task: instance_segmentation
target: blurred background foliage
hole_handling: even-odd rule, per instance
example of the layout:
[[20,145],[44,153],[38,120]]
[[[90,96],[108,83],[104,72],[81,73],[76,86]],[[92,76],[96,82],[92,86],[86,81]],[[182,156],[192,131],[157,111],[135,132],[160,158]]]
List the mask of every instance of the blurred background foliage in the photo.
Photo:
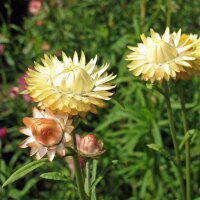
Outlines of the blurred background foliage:
[[[136,45],[140,40],[140,33],[149,33],[149,29],[152,28],[161,33],[165,30],[167,21],[171,18],[171,31],[177,31],[180,27],[183,32],[199,34],[200,18],[200,1],[194,0],[131,0],[51,0],[47,1],[43,0],[41,10],[36,14],[30,14],[29,0],[5,0],[0,2],[0,23],[0,45],[4,47],[0,54],[0,78],[1,82],[0,89],[0,127],[7,129],[7,135],[0,138],[0,155],[1,159],[0,174],[0,185],[4,182],[10,174],[24,164],[34,159],[29,157],[29,150],[20,150],[17,145],[25,138],[18,132],[18,127],[22,126],[21,119],[26,116],[30,116],[33,103],[27,100],[21,95],[17,95],[13,87],[20,87],[19,79],[28,67],[32,66],[34,61],[39,62],[44,53],[55,54],[60,57],[62,50],[71,56],[75,50],[79,53],[82,49],[89,60],[97,54],[98,58],[97,64],[110,63],[110,70],[119,75],[115,81],[117,85],[113,101],[107,103],[107,107],[99,111],[98,115],[88,114],[85,123],[81,124],[77,131],[81,134],[92,132],[104,140],[106,152],[99,160],[98,167],[98,176],[105,175],[97,186],[97,200],[174,200],[178,198],[179,185],[177,181],[173,163],[153,150],[148,148],[147,144],[154,143],[166,148],[168,152],[173,153],[166,112],[165,103],[163,97],[155,91],[147,89],[145,83],[134,77],[127,70],[125,58],[128,52],[127,45]],[[65,199],[77,199],[77,192],[72,183],[59,182],[44,180],[38,176],[42,173],[52,171],[62,171],[69,176],[70,172],[65,161],[57,157],[54,162],[47,165],[4,189],[0,189],[1,199],[31,200],[42,199],[56,200]],[[191,129],[200,127],[199,115],[200,111],[200,94],[199,89],[200,79],[196,78],[191,81],[185,81],[185,86],[189,125]],[[199,132],[192,143],[192,183],[193,199],[200,200],[200,141]],[[180,104],[178,98],[174,95],[172,99],[172,105],[174,109],[175,122],[179,142],[183,137],[183,129],[181,122]],[[171,89],[176,93],[175,84],[171,83]]]

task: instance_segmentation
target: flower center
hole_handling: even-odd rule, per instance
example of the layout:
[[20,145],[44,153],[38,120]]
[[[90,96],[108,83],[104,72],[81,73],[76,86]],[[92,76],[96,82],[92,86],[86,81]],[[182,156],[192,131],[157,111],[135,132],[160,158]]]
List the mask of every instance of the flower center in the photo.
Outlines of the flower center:
[[35,119],[35,121],[32,125],[31,127],[33,136],[35,137],[36,141],[44,146],[50,147],[58,144],[61,142],[63,136],[63,132],[61,126],[55,120],[51,119]]
[[71,66],[67,68],[63,68],[61,72],[58,73],[53,75],[52,78],[53,85],[62,91],[66,93],[81,94],[86,93],[91,91],[94,86],[94,81],[88,73],[88,72],[84,70],[84,69],[74,65],[71,65]]
[[154,64],[162,64],[170,61],[176,58],[177,56],[177,52],[176,48],[167,43],[162,40],[160,40],[156,42],[154,41],[149,44],[147,48],[148,48],[147,53],[147,59],[149,63]]

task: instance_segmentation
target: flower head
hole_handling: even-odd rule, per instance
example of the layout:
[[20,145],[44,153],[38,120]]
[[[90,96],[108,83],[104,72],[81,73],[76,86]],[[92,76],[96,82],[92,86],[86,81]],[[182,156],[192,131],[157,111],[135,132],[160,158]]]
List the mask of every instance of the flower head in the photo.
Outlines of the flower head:
[[13,98],[17,97],[20,91],[19,87],[13,86],[9,91],[9,95],[12,99]]
[[4,55],[3,54],[5,50],[5,45],[0,43],[0,55]]
[[3,128],[5,127],[1,128],[0,129],[0,139],[2,139],[6,137],[7,135],[7,128]]
[[42,60],[43,66],[35,62],[35,70],[31,69],[27,72],[28,76],[26,80],[28,86],[27,87],[28,92],[35,102],[39,102],[46,108],[56,111],[64,113],[68,113],[72,115],[76,115],[90,111],[96,113],[96,106],[104,107],[104,100],[109,100],[112,93],[107,91],[115,87],[108,82],[117,77],[112,74],[108,75],[106,71],[109,65],[104,65],[99,68],[96,65],[97,57],[91,60],[86,64],[85,56],[82,51],[80,61],[76,52],[75,51],[73,58],[67,57],[63,52],[63,61],[58,60],[56,56],[51,57],[45,56]]
[[129,47],[133,52],[127,56],[127,60],[129,60],[132,62],[128,65],[129,71],[133,71],[133,75],[137,76],[142,75],[142,80],[150,80],[152,83],[156,80],[160,81],[164,79],[169,81],[170,77],[176,79],[177,73],[185,71],[185,68],[191,68],[191,61],[195,60],[193,47],[195,44],[195,42],[188,42],[188,40],[181,42],[181,29],[176,33],[170,34],[169,29],[170,28],[166,28],[164,35],[160,35],[152,30],[151,31],[151,37],[147,37],[143,34],[141,37],[143,43],[139,43],[137,47]]
[[64,116],[60,115],[54,115],[51,111],[47,109],[44,111],[40,111],[34,107],[33,110],[33,118],[24,117],[23,121],[26,126],[27,127],[21,127],[19,131],[29,137],[25,140],[19,145],[22,149],[23,148],[31,147],[31,151],[30,155],[33,156],[32,155],[36,154],[36,159],[41,159],[46,153],[50,162],[51,161],[52,161],[56,153],[61,156],[64,156],[66,152],[66,146],[72,145],[71,144],[71,135],[70,135],[73,129],[72,122],[72,120],[69,120],[67,115]]
[[89,134],[79,139],[79,144],[78,142],[77,147],[79,151],[80,155],[84,156],[85,157],[89,157],[93,158],[97,157],[103,153],[104,153],[103,146],[103,142],[99,140],[96,139],[95,135],[91,134]]
[[[25,73],[19,78],[19,85],[20,91],[26,90],[27,85],[25,79],[26,79],[28,75]],[[31,97],[29,97],[31,96],[27,94],[23,94],[23,98],[27,101],[32,101]]]
[[[196,75],[200,75],[200,40],[197,35],[189,34],[191,35],[183,34],[178,37],[180,37],[178,41],[178,47],[182,46],[183,47],[193,43],[195,44],[191,47],[192,53],[193,51],[193,56],[195,59],[190,61],[189,64],[190,62],[191,67],[184,67],[184,71],[177,73],[176,79],[188,80],[192,78],[192,77]],[[176,33],[172,33],[175,35],[176,37]]]
[[[74,162],[73,161],[73,157],[72,156],[68,156],[64,159],[67,161],[69,169],[70,169],[73,174],[74,174],[75,170]],[[78,157],[80,168],[83,170],[84,169],[86,164],[86,160],[81,157]]]
[[29,4],[28,10],[29,8],[29,13],[33,15],[37,15],[40,11],[42,7],[42,0],[31,0]]
[[41,46],[41,49],[45,51],[48,51],[50,47],[47,43],[43,43]]

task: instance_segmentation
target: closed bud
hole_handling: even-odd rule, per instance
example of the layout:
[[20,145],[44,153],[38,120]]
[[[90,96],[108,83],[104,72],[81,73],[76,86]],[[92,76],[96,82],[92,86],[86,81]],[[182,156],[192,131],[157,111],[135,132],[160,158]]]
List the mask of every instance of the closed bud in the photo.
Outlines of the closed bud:
[[95,135],[91,134],[87,134],[89,135],[84,136],[86,137],[80,138],[80,142],[78,146],[79,153],[83,156],[88,157],[94,158],[97,157],[103,153],[104,153],[103,146],[103,142],[99,140],[96,139]]

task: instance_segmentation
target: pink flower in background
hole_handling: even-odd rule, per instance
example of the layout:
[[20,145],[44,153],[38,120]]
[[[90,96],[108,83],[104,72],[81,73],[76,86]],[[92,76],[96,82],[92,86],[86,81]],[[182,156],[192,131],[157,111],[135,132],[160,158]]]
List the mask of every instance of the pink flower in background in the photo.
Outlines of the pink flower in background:
[[41,49],[45,51],[48,51],[50,47],[49,46],[47,43],[44,43],[41,45]]
[[2,139],[6,137],[7,133],[7,129],[5,128],[0,128],[0,139]]
[[19,87],[13,86],[15,87],[12,87],[9,91],[9,95],[11,98],[15,98],[17,95],[18,97],[18,95],[20,91]]
[[80,157],[79,156],[79,160],[80,168],[83,170],[84,169],[86,164],[86,160]]
[[76,141],[77,147],[79,150],[81,138],[80,135],[76,134]]
[[[72,156],[68,156],[65,158],[72,173],[76,172],[75,171],[74,162],[73,161],[73,157]],[[79,157],[79,160],[80,168],[83,170],[85,167],[86,162],[83,158]]]
[[5,45],[0,43],[0,55],[2,55],[3,54],[5,49]]
[[[25,79],[28,75],[25,73],[19,80],[19,87],[20,91],[26,90],[26,86],[27,86]],[[27,94],[24,94],[23,97],[26,101],[32,101],[31,97]]]
[[33,15],[37,15],[40,11],[42,7],[42,0],[31,0],[29,3],[29,8],[28,6],[29,13]]

